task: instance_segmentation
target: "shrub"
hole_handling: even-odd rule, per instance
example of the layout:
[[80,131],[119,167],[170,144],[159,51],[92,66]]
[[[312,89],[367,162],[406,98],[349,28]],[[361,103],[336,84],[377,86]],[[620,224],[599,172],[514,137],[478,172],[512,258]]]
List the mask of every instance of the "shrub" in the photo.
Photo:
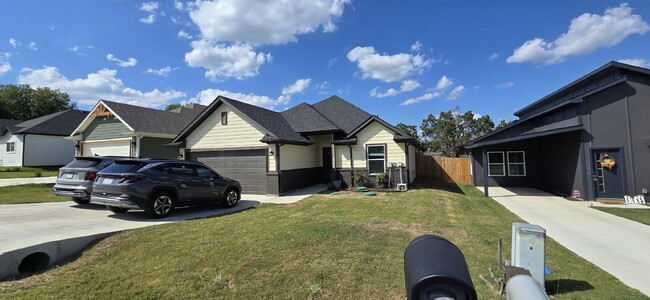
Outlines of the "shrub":
[[369,186],[370,182],[369,183],[368,176],[364,173],[366,172],[355,170],[352,175],[353,177],[353,181],[356,186]]
[[36,175],[33,177],[42,177],[42,172],[40,171],[36,171],[34,175]]
[[378,187],[383,188],[387,187],[388,183],[388,177],[387,173],[383,172],[383,173],[378,174],[376,178],[377,184]]

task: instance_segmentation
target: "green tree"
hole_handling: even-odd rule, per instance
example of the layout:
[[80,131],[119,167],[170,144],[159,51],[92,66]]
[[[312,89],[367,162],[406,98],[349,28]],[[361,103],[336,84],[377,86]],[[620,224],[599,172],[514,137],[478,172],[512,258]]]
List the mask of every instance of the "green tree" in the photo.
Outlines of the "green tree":
[[507,126],[511,124],[513,122],[511,121],[506,121],[503,119],[501,119],[499,123],[495,128],[495,129],[499,129]]
[[36,118],[63,110],[76,108],[76,103],[70,101],[69,95],[57,89],[53,90],[47,87],[42,87],[34,89],[27,85],[4,84],[0,86],[0,118],[11,119],[26,120]]
[[166,111],[170,111],[175,109],[181,107],[181,104],[174,103],[176,104],[167,104],[164,110]]
[[396,126],[396,128],[400,130],[403,133],[415,138],[419,140],[418,141],[420,140],[418,134],[416,125],[409,125],[402,123],[398,123]]
[[445,155],[455,157],[459,155],[458,148],[462,146],[472,139],[491,132],[494,128],[494,124],[488,115],[477,117],[470,111],[461,114],[460,108],[456,107],[454,110],[450,110],[446,112],[441,112],[437,118],[431,114],[423,121],[421,126],[422,134],[425,139],[424,144],[432,151],[437,152],[441,152]]

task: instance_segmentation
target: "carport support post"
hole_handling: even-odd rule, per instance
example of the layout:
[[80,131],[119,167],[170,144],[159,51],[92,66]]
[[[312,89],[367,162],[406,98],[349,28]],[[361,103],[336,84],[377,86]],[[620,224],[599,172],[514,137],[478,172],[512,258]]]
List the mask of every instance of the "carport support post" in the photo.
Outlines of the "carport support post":
[[482,153],[483,177],[484,193],[485,197],[489,197],[488,186],[488,180],[487,182],[488,176],[488,168],[489,166],[487,162],[487,151],[486,147],[482,147]]

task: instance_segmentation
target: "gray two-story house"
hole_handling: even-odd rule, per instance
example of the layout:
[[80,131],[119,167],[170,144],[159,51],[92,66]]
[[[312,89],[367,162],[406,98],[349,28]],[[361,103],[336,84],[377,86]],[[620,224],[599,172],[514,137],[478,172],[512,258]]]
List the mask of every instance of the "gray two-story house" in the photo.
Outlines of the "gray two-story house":
[[648,194],[650,187],[650,70],[617,62],[611,62],[516,112],[519,119],[508,126],[471,141],[465,147],[471,151],[474,185],[486,187],[491,186],[539,188],[553,193],[587,199],[621,199],[626,195]]

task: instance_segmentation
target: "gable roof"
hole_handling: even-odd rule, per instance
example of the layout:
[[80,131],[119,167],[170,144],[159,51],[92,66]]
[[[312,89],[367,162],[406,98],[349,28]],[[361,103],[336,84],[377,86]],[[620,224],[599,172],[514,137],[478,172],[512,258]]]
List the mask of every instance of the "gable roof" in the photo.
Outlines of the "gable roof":
[[175,136],[202,112],[205,108],[205,106],[197,104],[182,107],[173,111],[166,111],[127,104],[123,103],[104,100],[100,100],[96,106],[92,109],[90,114],[82,121],[71,135],[79,134],[88,127],[94,118],[92,114],[102,105],[129,128],[134,132],[141,133],[161,135]]
[[223,103],[227,103],[250,119],[257,125],[268,132],[260,141],[264,143],[283,143],[303,145],[308,145],[313,143],[303,135],[311,134],[338,133],[339,142],[346,143],[354,143],[355,139],[351,137],[373,121],[378,121],[383,125],[395,132],[395,141],[415,142],[415,139],[405,135],[398,129],[377,117],[370,114],[337,96],[332,96],[313,105],[302,103],[281,113],[273,111],[222,96],[218,96],[206,109],[175,138],[171,144],[179,145]]
[[22,120],[2,119],[0,119],[0,136],[4,135],[8,130],[16,124],[23,122]]
[[172,144],[177,143],[183,140],[214,112],[220,106],[225,103],[231,106],[242,114],[251,119],[254,123],[268,132],[261,140],[266,143],[283,143],[307,145],[313,143],[292,129],[291,125],[288,122],[280,113],[225,97],[223,96],[218,96],[198,117],[184,128],[172,142]]
[[7,126],[2,131],[3,136],[7,131],[15,134],[34,134],[49,135],[68,136],[86,116],[89,112],[73,109],[62,111],[47,115],[37,118],[13,124],[14,125]]

